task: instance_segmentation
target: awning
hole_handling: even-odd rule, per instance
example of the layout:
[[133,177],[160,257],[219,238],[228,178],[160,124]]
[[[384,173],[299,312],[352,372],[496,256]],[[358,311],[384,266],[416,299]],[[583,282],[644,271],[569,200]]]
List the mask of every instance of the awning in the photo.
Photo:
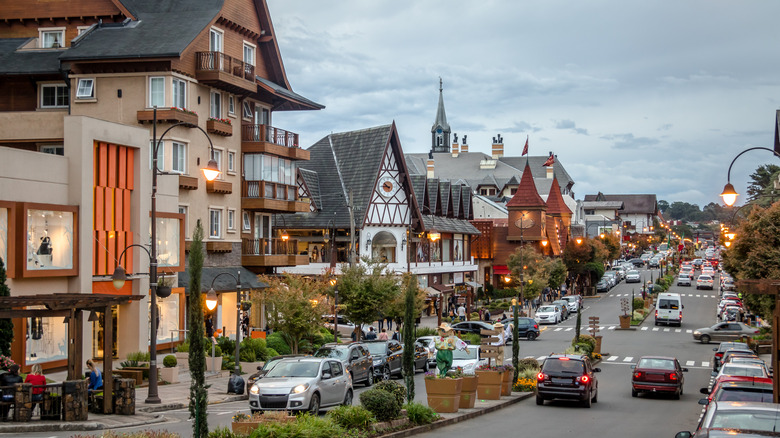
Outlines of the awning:
[[432,286],[435,290],[436,290],[442,293],[449,293],[454,291],[454,288],[450,285],[440,284],[436,284]]
[[[256,274],[241,266],[234,266],[230,267],[206,267],[202,268],[201,283],[201,290],[205,292],[209,290],[212,286],[212,282],[215,291],[236,291],[236,281],[233,277],[240,275],[242,290],[267,288],[267,284],[259,281]],[[185,293],[189,293],[189,266],[187,266],[184,272],[178,272],[178,287],[185,287]],[[233,276],[227,275],[219,276],[222,273],[227,273]],[[217,281],[213,282],[218,275]]]
[[474,289],[478,289],[478,288],[482,287],[482,285],[476,282],[470,281],[463,283],[465,284],[474,288]]
[[493,274],[496,275],[506,275],[510,274],[508,267],[505,265],[494,265],[493,268]]
[[441,292],[431,287],[427,287],[424,289],[428,296],[431,297],[437,297],[441,295]]

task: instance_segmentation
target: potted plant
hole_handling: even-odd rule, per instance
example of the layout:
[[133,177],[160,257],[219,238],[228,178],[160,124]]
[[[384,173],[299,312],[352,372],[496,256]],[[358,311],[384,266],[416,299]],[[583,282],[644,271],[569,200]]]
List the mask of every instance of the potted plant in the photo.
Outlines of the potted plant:
[[161,298],[166,298],[170,296],[172,292],[172,288],[174,281],[175,276],[169,276],[161,275],[163,276],[158,276],[157,281],[157,296]]
[[178,376],[179,374],[178,359],[173,355],[166,355],[163,360],[163,365],[164,367],[160,369],[160,377],[165,381],[169,383],[177,383],[179,380]]
[[458,367],[455,374],[452,376],[462,378],[461,392],[459,404],[459,409],[470,409],[474,407],[477,397],[477,391],[478,379],[476,375],[463,373],[462,368]]
[[[212,372],[218,372],[222,370],[222,355],[223,353],[219,345],[213,345],[213,347],[211,342],[206,342],[205,348],[207,371]],[[212,350],[214,354],[212,358]]]
[[185,369],[188,362],[189,354],[189,340],[185,339],[184,341],[179,344],[176,348],[175,356],[178,361],[184,361]]
[[626,329],[630,328],[631,319],[631,315],[629,314],[630,306],[628,298],[621,298],[621,309],[623,314],[619,316],[620,322],[620,329]]
[[503,367],[500,368],[495,366],[485,365],[480,365],[475,373],[478,379],[477,388],[477,395],[479,399],[494,400],[500,400],[504,372]]
[[461,393],[462,383],[462,379],[454,376],[440,376],[434,371],[425,374],[425,383],[428,405],[433,410],[438,413],[453,413],[458,411]]
[[238,413],[232,417],[231,430],[236,434],[250,435],[257,427],[260,423],[260,419],[255,417],[254,415],[250,415],[243,413]]
[[247,311],[251,309],[252,303],[249,301],[242,301],[240,305],[240,307],[242,311]]
[[511,365],[505,365],[501,366],[504,370],[502,377],[501,396],[507,396],[511,395],[512,389],[512,381],[514,374],[514,367]]

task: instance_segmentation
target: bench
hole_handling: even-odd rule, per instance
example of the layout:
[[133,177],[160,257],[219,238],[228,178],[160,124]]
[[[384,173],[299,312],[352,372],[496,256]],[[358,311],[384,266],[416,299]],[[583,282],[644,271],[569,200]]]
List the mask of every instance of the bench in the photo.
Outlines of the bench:
[[136,385],[140,385],[144,382],[143,372],[142,370],[126,369],[122,369],[120,370],[112,370],[113,375],[117,376],[120,378],[124,378],[135,379]]

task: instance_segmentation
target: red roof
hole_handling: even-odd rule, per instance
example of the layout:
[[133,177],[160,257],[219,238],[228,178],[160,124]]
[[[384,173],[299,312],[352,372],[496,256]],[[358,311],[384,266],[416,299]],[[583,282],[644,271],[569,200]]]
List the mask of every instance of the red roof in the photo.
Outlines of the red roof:
[[556,178],[554,176],[551,186],[550,192],[547,201],[547,214],[572,214],[571,210],[567,207],[562,197],[559,185]]
[[512,198],[506,205],[508,207],[544,207],[546,205],[538,193],[534,182],[530,167],[526,164],[520,183],[515,194]]

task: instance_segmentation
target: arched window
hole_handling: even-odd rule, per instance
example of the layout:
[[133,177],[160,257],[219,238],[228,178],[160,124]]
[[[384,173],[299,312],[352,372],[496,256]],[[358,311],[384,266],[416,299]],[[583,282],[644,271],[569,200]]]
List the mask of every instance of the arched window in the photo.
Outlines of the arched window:
[[388,263],[396,263],[396,250],[397,242],[394,235],[385,231],[381,231],[376,234],[372,241],[372,257],[374,260]]

